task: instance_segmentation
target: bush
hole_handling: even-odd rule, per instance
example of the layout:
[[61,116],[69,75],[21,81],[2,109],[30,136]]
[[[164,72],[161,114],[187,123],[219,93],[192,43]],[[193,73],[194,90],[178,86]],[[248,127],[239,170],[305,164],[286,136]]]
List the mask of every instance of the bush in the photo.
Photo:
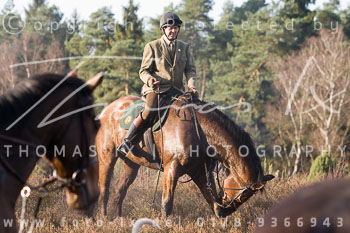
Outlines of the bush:
[[328,153],[329,152],[324,152],[324,153],[316,158],[312,163],[308,177],[308,180],[312,181],[312,180],[324,178],[329,172],[332,172],[335,165],[335,161],[333,161]]

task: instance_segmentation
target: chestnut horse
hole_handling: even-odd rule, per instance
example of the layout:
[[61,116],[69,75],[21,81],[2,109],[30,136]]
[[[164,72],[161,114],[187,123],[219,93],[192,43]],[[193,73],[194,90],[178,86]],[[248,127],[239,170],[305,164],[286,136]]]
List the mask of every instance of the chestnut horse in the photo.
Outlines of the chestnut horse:
[[[188,174],[198,187],[217,217],[224,217],[232,213],[243,203],[259,190],[263,189],[265,183],[274,177],[270,175],[264,176],[259,157],[258,157],[251,137],[228,117],[217,109],[215,105],[197,100],[193,103],[197,108],[192,107],[188,104],[190,97],[183,96],[172,103],[166,121],[162,127],[163,137],[160,130],[154,133],[155,146],[160,155],[164,144],[162,167],[164,167],[162,194],[162,215],[167,216],[172,212],[175,188],[180,176]],[[120,128],[120,121],[125,110],[131,103],[139,99],[138,97],[128,96],[117,100],[110,104],[100,115],[101,126],[96,137],[96,143],[99,160],[99,175],[100,195],[99,206],[103,208],[103,214],[106,215],[106,210],[109,194],[109,188],[114,166],[118,157],[115,149],[121,142],[126,133],[124,129]],[[158,168],[156,164],[148,159],[152,157],[145,152],[146,148],[141,143],[133,148],[131,153],[122,161],[122,172],[119,178],[116,194],[117,214],[121,217],[122,209],[122,204],[128,188],[135,179],[140,165],[156,169]],[[225,167],[227,173],[218,189],[212,172],[216,162],[221,162]],[[238,153],[240,149],[243,156]]]
[[94,110],[90,107],[93,103],[92,92],[102,79],[103,74],[98,74],[86,83],[72,74],[64,79],[62,75],[52,74],[43,74],[27,79],[20,83],[0,97],[0,207],[0,232],[17,232],[16,224],[9,226],[4,225],[6,221],[15,222],[15,202],[37,162],[44,155],[54,168],[55,180],[65,187],[67,204],[71,207],[77,209],[86,209],[97,200],[99,194],[98,183],[98,168],[97,157],[91,156],[95,138],[100,123],[95,119]]
[[296,232],[301,233],[346,233],[350,232],[350,180],[349,178],[324,181],[309,186],[299,190],[282,201],[268,211],[264,218],[259,218],[256,225],[255,233],[277,233],[281,232],[288,233],[292,233]]

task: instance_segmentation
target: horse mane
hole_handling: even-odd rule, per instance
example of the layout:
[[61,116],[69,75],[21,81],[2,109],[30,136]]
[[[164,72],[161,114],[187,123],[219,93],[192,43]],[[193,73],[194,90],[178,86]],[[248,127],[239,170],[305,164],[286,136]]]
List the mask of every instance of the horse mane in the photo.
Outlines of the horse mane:
[[206,117],[211,121],[213,121],[217,122],[220,126],[221,127],[227,129],[227,130],[235,143],[236,143],[238,147],[242,145],[243,145],[247,146],[249,150],[249,154],[246,158],[251,160],[252,162],[256,163],[259,168],[259,170],[262,170],[261,166],[260,159],[257,154],[256,151],[254,143],[249,133],[242,129],[242,127],[238,125],[227,115],[221,111],[213,105],[208,104],[208,102],[200,100],[196,100],[195,103],[199,106],[200,106],[204,105],[209,107],[202,109],[205,111],[209,108],[213,108],[213,111],[209,111],[208,113],[205,113]]
[[[45,73],[43,74],[35,75],[17,84],[13,89],[7,90],[4,94],[0,96],[0,120],[1,124],[7,124],[11,120],[19,116],[28,109],[34,104],[43,96],[62,80],[65,76],[57,74],[51,73]],[[67,78],[56,90],[69,86],[75,88],[76,88],[84,84],[83,80],[76,78]],[[82,90],[87,93],[87,87]]]

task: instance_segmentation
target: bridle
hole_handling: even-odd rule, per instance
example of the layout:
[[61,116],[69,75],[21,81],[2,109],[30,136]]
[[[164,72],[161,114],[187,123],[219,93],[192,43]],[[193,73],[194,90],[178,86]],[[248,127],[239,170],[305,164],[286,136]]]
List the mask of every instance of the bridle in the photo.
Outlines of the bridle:
[[[83,115],[83,111],[80,111],[78,117],[81,124],[81,136],[82,134],[80,145],[83,149],[82,155],[87,155],[87,157],[85,156],[80,157],[81,161],[79,161],[79,168],[72,173],[71,177],[66,178],[59,176],[55,168],[53,172],[53,177],[44,183],[37,186],[32,186],[28,184],[21,177],[18,173],[4,158],[4,156],[0,156],[0,162],[8,173],[21,183],[22,185],[26,185],[26,190],[37,190],[40,192],[45,193],[52,192],[58,189],[61,189],[65,187],[79,186],[83,186],[84,189],[87,190],[86,173],[88,168],[97,162],[97,157],[91,160],[89,155],[84,153],[88,153],[89,149],[88,136],[86,132],[86,127]],[[27,142],[21,139],[0,134],[0,138],[10,142],[16,145],[28,145],[31,150],[35,150],[39,145]],[[69,122],[60,135],[60,137],[55,138],[63,138],[68,131],[68,130],[75,115],[71,115]],[[82,94],[81,91],[77,97],[76,107],[79,108],[84,107]],[[59,187],[49,190],[45,187],[57,181],[60,183]],[[79,180],[81,173],[83,178]],[[94,126],[97,127],[97,125]]]
[[[216,173],[216,177],[219,188],[219,192],[221,196],[218,197],[220,201],[217,201],[217,205],[223,208],[227,209],[232,207],[231,205],[247,191],[248,192],[252,194],[254,194],[259,190],[253,190],[252,187],[255,183],[251,183],[243,187],[237,188],[226,188],[221,186],[221,184],[219,176],[219,167],[218,169],[219,160],[215,158],[216,166],[216,171],[211,172],[213,163],[214,163],[214,158],[212,158],[210,162],[210,166],[208,170],[207,166],[205,162],[204,165],[206,176],[207,183],[206,184],[207,188],[213,199],[213,200],[217,200],[214,195],[211,186],[210,177],[211,179],[211,173]],[[222,201],[227,199],[227,195],[224,191],[227,190],[235,190],[240,192],[238,193],[224,204],[221,204],[224,202]],[[226,194],[222,196],[222,192]],[[237,207],[234,208],[237,209]]]

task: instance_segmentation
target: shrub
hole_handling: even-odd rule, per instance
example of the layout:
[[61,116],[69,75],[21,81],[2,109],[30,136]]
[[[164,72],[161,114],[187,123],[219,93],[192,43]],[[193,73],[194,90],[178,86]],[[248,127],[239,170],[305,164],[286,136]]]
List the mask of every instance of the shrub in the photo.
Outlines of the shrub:
[[335,165],[335,162],[331,159],[330,154],[327,153],[329,152],[324,152],[324,153],[316,158],[312,163],[308,177],[308,178],[310,181],[312,180],[324,178],[329,172],[332,172]]

